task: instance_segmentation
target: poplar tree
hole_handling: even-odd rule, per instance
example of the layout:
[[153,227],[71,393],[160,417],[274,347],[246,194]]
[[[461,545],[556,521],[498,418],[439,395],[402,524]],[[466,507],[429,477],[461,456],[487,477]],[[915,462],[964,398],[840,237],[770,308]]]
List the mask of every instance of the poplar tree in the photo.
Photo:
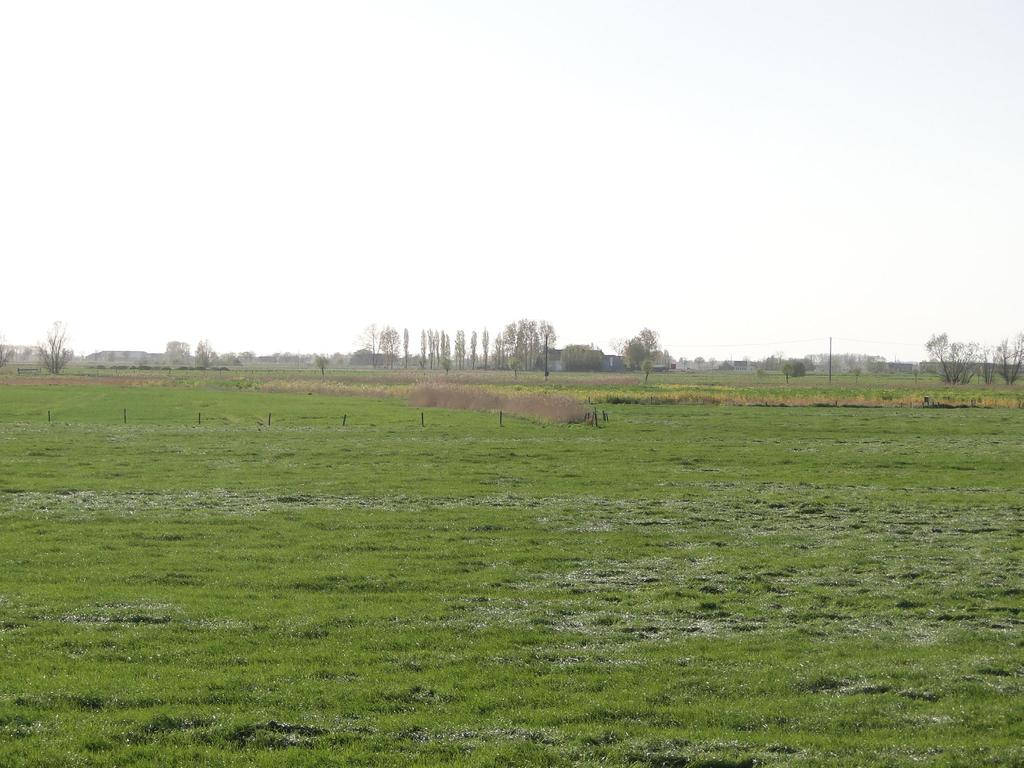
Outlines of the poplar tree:
[[456,332],[455,343],[455,360],[457,368],[462,369],[465,367],[466,350],[466,340],[464,331],[459,330]]

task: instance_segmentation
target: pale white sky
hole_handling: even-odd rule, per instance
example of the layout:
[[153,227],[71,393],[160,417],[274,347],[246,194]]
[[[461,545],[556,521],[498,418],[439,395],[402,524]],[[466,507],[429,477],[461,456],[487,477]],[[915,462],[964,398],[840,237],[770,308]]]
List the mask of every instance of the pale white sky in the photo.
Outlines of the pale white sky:
[[162,349],[167,340],[209,338],[217,351],[348,350],[369,321],[411,328],[495,329],[522,316],[548,318],[566,342],[607,343],[651,325],[676,355],[734,357],[821,351],[827,336],[870,341],[836,347],[915,359],[933,330],[990,343],[1024,328],[1024,4],[1015,1],[685,2],[480,2],[51,2],[0,2],[0,331],[13,343],[32,343],[54,319],[66,319],[76,349]]

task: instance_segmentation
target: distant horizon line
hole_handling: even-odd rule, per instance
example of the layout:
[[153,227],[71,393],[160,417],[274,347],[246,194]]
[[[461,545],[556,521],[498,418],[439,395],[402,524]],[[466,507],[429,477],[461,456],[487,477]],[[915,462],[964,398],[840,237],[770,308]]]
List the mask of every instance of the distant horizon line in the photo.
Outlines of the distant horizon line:
[[[161,363],[187,363],[197,358],[193,352],[168,360],[166,351],[149,351],[141,349],[98,349],[88,353],[73,352],[72,362],[92,362],[101,364],[134,363],[147,364],[146,359],[159,358]],[[229,356],[234,357],[245,356],[249,361],[263,364],[312,363],[313,358],[321,354],[331,358],[347,358],[373,352],[364,347],[348,351],[320,352],[286,350],[260,354],[253,350],[213,352],[216,357]],[[828,351],[799,354],[787,354],[782,350],[781,355],[774,353],[761,356],[724,357],[713,354],[700,354],[689,356],[670,354],[671,359],[676,362],[705,364],[762,363],[773,360],[829,359]],[[907,359],[895,357],[890,358],[882,354],[871,352],[833,351],[831,355],[833,359],[854,358],[866,358],[871,361],[898,364],[919,364],[933,362],[925,356]],[[36,354],[39,348],[38,344],[16,344],[6,343],[7,347],[25,362],[25,355]],[[568,347],[588,347],[607,355],[622,356],[618,350],[607,351],[601,346],[586,344],[567,344],[559,347],[551,346],[551,352],[561,352]],[[410,345],[409,361],[418,360],[421,354]],[[86,359],[98,355],[117,356],[107,361]],[[246,363],[223,363],[232,367],[245,367]],[[296,360],[271,360],[277,357],[300,358]],[[387,365],[367,366],[356,365],[352,367],[370,367],[383,368]],[[404,355],[398,354],[397,359],[404,360]]]

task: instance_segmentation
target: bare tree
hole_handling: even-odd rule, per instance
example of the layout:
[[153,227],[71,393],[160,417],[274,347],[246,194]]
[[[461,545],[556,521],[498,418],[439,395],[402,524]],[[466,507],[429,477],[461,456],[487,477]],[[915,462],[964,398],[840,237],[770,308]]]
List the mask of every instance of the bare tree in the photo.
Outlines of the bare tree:
[[984,383],[990,385],[994,383],[996,372],[996,350],[990,347],[984,347],[981,351],[981,361],[979,366],[983,377]]
[[502,361],[503,333],[499,330],[491,341],[491,350],[489,366],[499,369],[503,368]]
[[522,369],[531,370],[535,369],[540,349],[540,338],[538,322],[529,318],[524,318],[516,323],[515,329],[516,349],[515,354],[520,360]]
[[364,330],[361,338],[361,342],[365,349],[369,351],[371,355],[371,362],[373,367],[377,367],[377,356],[379,349],[379,332],[376,324],[370,324]]
[[947,333],[939,335],[933,335],[925,346],[932,360],[937,361],[940,365],[942,380],[949,384],[968,384],[973,377],[981,360],[981,348],[976,342],[950,342]]
[[470,360],[472,369],[476,369],[477,357],[477,352],[478,338],[477,333],[474,329],[471,334],[470,341]]
[[12,356],[13,352],[13,348],[7,344],[3,335],[0,335],[0,367],[5,366]]
[[553,325],[545,320],[541,320],[539,324],[539,333],[541,337],[548,345],[553,346],[557,343],[557,334]]
[[403,340],[404,362],[404,367],[407,369],[409,366],[409,345],[410,339],[408,327],[403,330]]
[[203,369],[209,368],[214,363],[215,353],[209,341],[210,340],[202,340],[197,343],[195,353],[195,367]]
[[549,347],[554,345],[555,341],[557,340],[557,336],[553,326],[545,320],[541,320],[538,327],[539,334],[543,341],[544,367],[544,375],[546,380],[549,374],[548,363],[548,355]]
[[494,342],[495,347],[494,352],[495,368],[503,369],[507,367],[508,348],[511,342],[505,335],[506,331],[499,331]]
[[518,355],[517,328],[516,323],[509,323],[505,328],[502,335],[503,343],[503,357],[505,361],[505,367],[509,367],[509,358]]
[[1006,337],[995,349],[996,364],[1000,375],[1008,385],[1013,385],[1019,376],[1021,368],[1024,363],[1024,332],[1017,335],[1012,341]]
[[481,340],[483,357],[483,366],[486,370],[488,367],[488,363],[490,343],[490,337],[486,326],[483,331]]
[[420,353],[420,367],[423,368],[427,365],[427,330],[421,330]]
[[379,349],[383,358],[383,364],[393,369],[399,351],[400,337],[397,329],[391,326],[385,326],[380,332],[378,342]]
[[326,369],[329,363],[328,357],[322,354],[316,354],[313,359],[314,366],[321,371],[322,378],[324,378]]
[[57,376],[73,357],[73,351],[69,345],[66,324],[61,321],[55,321],[49,330],[46,341],[38,345],[37,349],[42,363],[49,373]]

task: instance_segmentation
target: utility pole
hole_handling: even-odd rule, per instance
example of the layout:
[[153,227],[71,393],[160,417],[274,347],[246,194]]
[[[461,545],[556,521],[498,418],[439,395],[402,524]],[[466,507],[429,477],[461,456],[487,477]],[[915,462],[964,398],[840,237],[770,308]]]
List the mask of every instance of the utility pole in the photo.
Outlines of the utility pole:
[[829,337],[829,383],[832,384],[832,337]]

